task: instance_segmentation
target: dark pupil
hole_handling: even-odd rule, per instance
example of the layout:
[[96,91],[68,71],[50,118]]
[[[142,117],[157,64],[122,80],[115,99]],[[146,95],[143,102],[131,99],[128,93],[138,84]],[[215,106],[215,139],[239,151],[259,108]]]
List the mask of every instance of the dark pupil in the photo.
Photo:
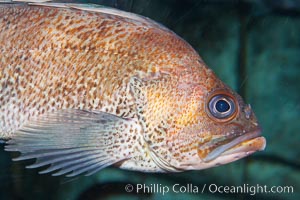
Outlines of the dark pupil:
[[217,111],[222,113],[228,111],[230,109],[230,105],[224,100],[219,100],[216,104],[216,109]]

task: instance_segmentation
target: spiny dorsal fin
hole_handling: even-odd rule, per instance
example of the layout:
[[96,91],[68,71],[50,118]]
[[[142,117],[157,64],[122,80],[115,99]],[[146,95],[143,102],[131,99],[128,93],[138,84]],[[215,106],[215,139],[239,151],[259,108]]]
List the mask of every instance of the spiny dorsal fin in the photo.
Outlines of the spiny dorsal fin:
[[70,109],[71,110],[61,110],[45,114],[29,122],[15,133],[13,138],[7,142],[6,151],[17,151],[21,152],[21,156],[14,159],[15,161],[35,158],[37,159],[35,164],[28,166],[28,168],[35,168],[50,165],[52,165],[47,169],[39,173],[46,173],[58,171],[52,175],[61,175],[65,174],[69,177],[75,176],[84,173],[87,175],[93,174],[101,169],[119,162],[130,158],[130,149],[126,148],[126,144],[120,144],[120,140],[129,141],[129,132],[139,128],[139,127],[132,119],[124,119],[104,112],[100,112]]
[[44,6],[62,8],[66,8],[75,9],[93,12],[103,13],[122,17],[142,22],[147,23],[151,22],[160,26],[162,25],[160,25],[148,18],[135,14],[104,6],[95,4],[89,4],[65,3],[61,3],[49,0],[0,0],[0,2],[7,3],[16,3],[20,2],[27,3],[30,5],[40,6]]

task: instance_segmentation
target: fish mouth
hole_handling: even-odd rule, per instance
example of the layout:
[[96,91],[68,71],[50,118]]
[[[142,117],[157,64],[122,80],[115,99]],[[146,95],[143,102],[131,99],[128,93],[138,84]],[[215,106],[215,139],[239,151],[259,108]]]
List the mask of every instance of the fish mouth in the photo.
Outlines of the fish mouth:
[[253,153],[257,151],[261,151],[265,149],[266,143],[266,142],[265,138],[260,136],[261,134],[261,130],[262,129],[258,128],[253,131],[247,133],[234,139],[229,142],[218,147],[213,150],[204,158],[203,159],[204,162],[209,162],[215,159],[220,156],[224,156],[227,155],[244,153],[248,155]]

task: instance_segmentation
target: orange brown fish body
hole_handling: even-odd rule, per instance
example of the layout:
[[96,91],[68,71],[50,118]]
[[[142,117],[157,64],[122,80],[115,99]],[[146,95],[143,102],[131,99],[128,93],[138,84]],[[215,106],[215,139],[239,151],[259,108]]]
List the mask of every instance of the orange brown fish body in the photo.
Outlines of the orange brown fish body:
[[0,4],[0,68],[0,136],[9,140],[6,147],[7,151],[19,151],[23,154],[15,160],[36,158],[37,162],[29,167],[38,167],[51,164],[43,173],[52,172],[56,175],[66,174],[71,177],[83,173],[91,174],[109,165],[114,165],[127,169],[149,172],[181,171],[206,168],[227,163],[264,148],[266,139],[259,137],[260,128],[250,106],[246,105],[240,97],[217,78],[213,72],[207,67],[194,49],[171,31],[147,18],[113,9],[75,4],[38,4],[34,5],[22,4]]

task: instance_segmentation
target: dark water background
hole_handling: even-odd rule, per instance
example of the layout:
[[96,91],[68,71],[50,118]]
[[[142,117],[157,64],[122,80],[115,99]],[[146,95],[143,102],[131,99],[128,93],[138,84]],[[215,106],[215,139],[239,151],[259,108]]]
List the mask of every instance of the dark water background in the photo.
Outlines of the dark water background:
[[[242,1],[234,0],[187,0],[183,1],[177,0],[100,0],[98,1],[80,1],[110,6],[147,16],[163,24],[185,39],[197,50],[204,60],[216,73],[221,79],[241,94],[247,102],[251,104],[263,128],[263,134],[267,140],[267,147],[265,151],[257,153],[247,158],[227,165],[201,171],[194,171],[175,174],[148,174],[121,170],[113,168],[105,169],[93,176],[69,180],[59,177],[52,177],[48,175],[38,175],[36,170],[25,170],[25,165],[33,162],[11,162],[11,154],[3,151],[3,144],[0,144],[0,199],[68,199],[72,200],[101,199],[234,199],[300,199],[300,73],[300,0],[246,0]],[[177,193],[170,191],[164,195],[154,192],[141,194],[127,193],[124,188],[129,183],[136,187],[136,184],[145,184],[149,186],[168,187],[171,191],[174,184],[178,184],[187,188],[188,183],[199,188],[198,194],[189,191]],[[209,185],[212,190],[214,185],[221,186],[243,186],[248,188],[248,192],[238,194],[213,192],[208,190]],[[292,186],[294,192],[268,193],[252,189],[258,185],[269,189],[273,186]],[[207,189],[202,194],[201,191],[205,184]]]

